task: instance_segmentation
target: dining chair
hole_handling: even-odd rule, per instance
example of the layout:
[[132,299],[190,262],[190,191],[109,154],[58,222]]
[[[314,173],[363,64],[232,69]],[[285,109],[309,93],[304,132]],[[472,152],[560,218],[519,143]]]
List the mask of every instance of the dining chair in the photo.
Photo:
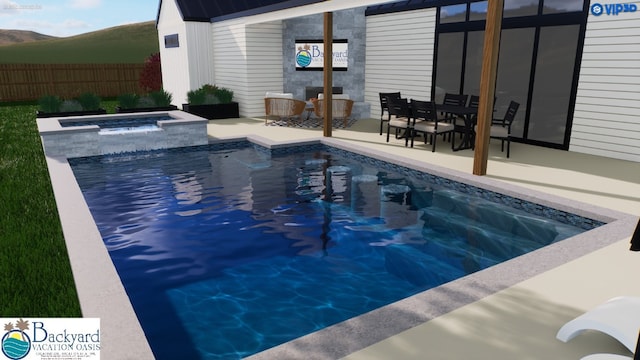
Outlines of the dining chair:
[[409,107],[409,104],[406,98],[388,98],[388,103],[389,121],[387,121],[387,137],[386,141],[389,142],[390,136],[390,129],[395,128],[395,137],[396,139],[400,138],[399,132],[404,129],[405,146],[407,146],[409,137],[411,133],[411,111]]
[[[510,101],[510,103],[502,119],[492,119],[490,130],[490,138],[493,138],[501,140],[501,151],[504,152],[504,145],[506,140],[507,146],[507,158],[511,157],[510,156],[511,128],[511,127],[516,115],[517,111],[519,108],[520,104],[514,101]],[[477,124],[474,128],[477,129]]]
[[416,135],[422,133],[427,144],[427,136],[428,134],[432,145],[432,152],[435,152],[437,140],[437,135],[451,133],[453,132],[455,128],[454,124],[439,120],[437,115],[436,104],[430,101],[421,101],[412,99],[410,105],[412,113],[413,119],[411,130],[411,148],[414,144],[414,139]]
[[[468,97],[469,96],[465,94],[461,94],[445,93],[444,99],[442,104],[447,105],[462,106],[466,106]],[[438,114],[438,120],[446,120],[452,122],[456,119],[456,114],[442,112]]]
[[[380,136],[383,132],[383,127],[384,123],[389,121],[391,116],[388,111],[388,98],[394,98],[398,99],[402,97],[400,92],[392,92],[390,93],[379,93],[380,103],[381,108],[380,123]],[[387,113],[387,119],[384,118],[385,112]]]

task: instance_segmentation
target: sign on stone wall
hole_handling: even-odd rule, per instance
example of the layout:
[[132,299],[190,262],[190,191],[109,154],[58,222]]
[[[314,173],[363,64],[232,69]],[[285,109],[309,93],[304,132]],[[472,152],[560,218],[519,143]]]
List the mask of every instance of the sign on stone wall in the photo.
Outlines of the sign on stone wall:
[[[324,66],[324,44],[322,40],[296,40],[295,45],[295,60],[296,70],[322,70]],[[333,58],[332,62],[334,71],[346,71],[348,67],[348,40],[333,40]]]

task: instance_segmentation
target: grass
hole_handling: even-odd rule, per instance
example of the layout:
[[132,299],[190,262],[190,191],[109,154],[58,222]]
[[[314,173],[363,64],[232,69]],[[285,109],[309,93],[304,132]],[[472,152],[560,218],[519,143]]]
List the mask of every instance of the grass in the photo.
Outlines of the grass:
[[111,63],[143,63],[148,56],[159,51],[159,45],[157,32],[154,21],[147,22],[120,26],[70,37],[0,46],[1,57],[0,63],[60,64]]
[[[65,243],[35,118],[36,104],[23,104],[0,105],[0,248],[0,274],[0,317],[80,317],[81,313]],[[116,101],[103,101],[101,106],[110,112],[114,112]]]

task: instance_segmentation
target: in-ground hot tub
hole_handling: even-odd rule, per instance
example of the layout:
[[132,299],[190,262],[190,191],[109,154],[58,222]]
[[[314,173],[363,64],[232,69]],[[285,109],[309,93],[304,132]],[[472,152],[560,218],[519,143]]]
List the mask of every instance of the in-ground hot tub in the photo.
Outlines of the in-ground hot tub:
[[98,115],[74,117],[46,118],[38,118],[37,122],[45,153],[49,156],[64,156],[68,158],[130,152],[163,149],[189,146],[204,145],[208,143],[207,128],[208,120],[182,111],[162,111],[143,113]]

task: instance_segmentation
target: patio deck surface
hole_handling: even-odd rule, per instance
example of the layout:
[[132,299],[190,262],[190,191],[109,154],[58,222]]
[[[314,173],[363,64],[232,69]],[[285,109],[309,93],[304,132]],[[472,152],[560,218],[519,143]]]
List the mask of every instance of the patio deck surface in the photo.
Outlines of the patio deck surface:
[[[565,344],[555,339],[558,329],[566,322],[610,298],[623,295],[640,296],[640,286],[629,275],[640,273],[640,254],[628,251],[632,229],[627,226],[622,235],[611,244],[534,276],[523,281],[346,356],[348,360],[399,359],[576,359],[597,352],[623,354],[629,355],[628,351],[615,340],[601,333],[588,331]],[[491,144],[486,178],[523,188],[525,194],[528,189],[580,202],[586,207],[593,205],[637,216],[640,215],[640,163],[632,162],[513,143],[509,160],[500,150],[500,142],[494,140]],[[415,148],[405,148],[403,141],[392,139],[388,144],[385,137],[378,134],[379,121],[375,119],[361,119],[348,129],[333,129],[333,138],[367,148],[372,151],[410,158],[427,166],[431,164],[470,174],[473,166],[473,152],[469,150],[452,152],[448,143],[440,142],[434,154],[430,150],[430,146],[418,142]],[[249,135],[256,135],[275,141],[322,138],[322,130],[264,125],[264,119],[211,120],[207,128],[211,139],[230,138]],[[298,354],[294,348],[282,353],[289,357],[320,358],[300,347]],[[266,352],[260,358],[269,358]]]

